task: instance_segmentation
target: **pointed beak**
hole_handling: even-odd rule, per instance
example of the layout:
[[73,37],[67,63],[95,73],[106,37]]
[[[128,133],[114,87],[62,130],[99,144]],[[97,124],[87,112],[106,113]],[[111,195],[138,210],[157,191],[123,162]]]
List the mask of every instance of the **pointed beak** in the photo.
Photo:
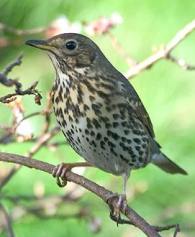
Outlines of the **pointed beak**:
[[51,45],[47,42],[49,41],[43,40],[28,40],[24,43],[33,47],[34,47],[45,50],[51,50],[55,47]]

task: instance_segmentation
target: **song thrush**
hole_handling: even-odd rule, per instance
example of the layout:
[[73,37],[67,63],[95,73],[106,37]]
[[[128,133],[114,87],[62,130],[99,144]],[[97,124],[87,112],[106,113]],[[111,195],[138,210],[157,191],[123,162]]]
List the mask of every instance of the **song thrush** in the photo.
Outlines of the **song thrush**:
[[[51,59],[56,71],[56,79],[53,88],[53,107],[58,122],[64,135],[69,143],[76,152],[92,165],[112,174],[123,176],[124,182],[124,195],[126,192],[126,182],[131,170],[144,167],[150,162],[156,165],[165,171],[172,174],[178,173],[187,175],[186,171],[181,168],[168,158],[161,152],[159,144],[155,140],[152,124],[148,114],[138,95],[130,83],[107,59],[96,44],[87,37],[79,34],[71,33],[64,33],[56,36],[47,40],[29,40],[25,43],[27,44],[47,51]],[[56,172],[58,176],[62,174],[62,165]]]

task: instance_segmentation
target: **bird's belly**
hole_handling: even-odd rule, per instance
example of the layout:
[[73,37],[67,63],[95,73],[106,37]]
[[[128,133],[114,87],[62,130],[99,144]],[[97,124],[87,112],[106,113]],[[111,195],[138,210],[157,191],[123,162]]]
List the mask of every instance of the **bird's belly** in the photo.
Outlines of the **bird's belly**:
[[138,168],[144,166],[148,163],[148,150],[149,145],[145,135],[145,142],[139,137],[141,136],[135,134],[131,128],[126,128],[122,122],[111,121],[108,123],[110,124],[98,121],[98,118],[91,120],[85,117],[81,117],[76,121],[69,121],[68,115],[60,116],[56,114],[58,122],[64,134],[72,148],[87,161],[93,165],[107,172],[117,175],[121,175],[122,173],[126,173],[129,169],[133,169]]

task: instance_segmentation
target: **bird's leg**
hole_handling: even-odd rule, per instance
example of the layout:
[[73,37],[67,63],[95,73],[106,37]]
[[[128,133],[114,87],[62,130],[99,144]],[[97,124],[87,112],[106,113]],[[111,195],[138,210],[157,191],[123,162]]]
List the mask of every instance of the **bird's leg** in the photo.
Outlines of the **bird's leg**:
[[[110,203],[111,208],[111,212],[110,215],[113,220],[116,220],[118,226],[118,222],[119,224],[121,219],[120,215],[120,212],[121,208],[125,208],[127,205],[126,192],[126,188],[127,182],[130,172],[122,174],[123,182],[123,190],[122,194],[121,194],[114,193],[110,195],[109,196],[107,199],[107,203]],[[117,205],[112,205],[112,202],[113,198],[117,198],[118,200],[116,204]]]
[[122,195],[125,201],[126,199],[126,193],[127,181],[130,175],[130,172],[126,173],[124,173],[122,174],[123,182],[123,191]]
[[67,183],[65,176],[67,171],[69,171],[73,168],[78,167],[86,167],[93,166],[87,162],[78,162],[76,163],[61,163],[54,167],[53,171],[52,172],[53,177],[57,178],[57,183],[59,187],[64,187]]

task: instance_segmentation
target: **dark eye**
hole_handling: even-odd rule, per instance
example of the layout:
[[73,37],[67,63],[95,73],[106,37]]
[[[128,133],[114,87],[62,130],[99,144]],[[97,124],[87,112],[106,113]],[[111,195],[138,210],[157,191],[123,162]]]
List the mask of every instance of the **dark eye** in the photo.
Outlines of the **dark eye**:
[[75,41],[71,40],[67,42],[66,41],[65,47],[69,50],[74,50],[76,48],[77,44]]

